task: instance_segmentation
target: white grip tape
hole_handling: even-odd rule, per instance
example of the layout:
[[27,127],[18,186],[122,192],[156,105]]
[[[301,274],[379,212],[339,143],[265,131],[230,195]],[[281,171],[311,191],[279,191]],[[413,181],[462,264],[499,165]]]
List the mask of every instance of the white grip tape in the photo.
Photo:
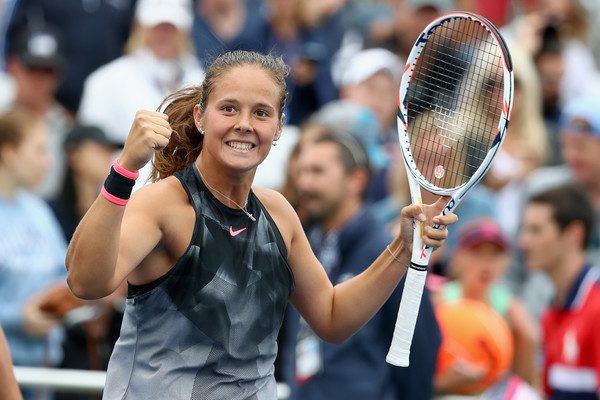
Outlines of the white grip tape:
[[424,287],[427,271],[419,271],[413,268],[409,268],[408,270],[397,318],[391,345],[388,353],[386,357],[386,362],[396,366],[405,367],[409,365],[409,358],[411,345]]

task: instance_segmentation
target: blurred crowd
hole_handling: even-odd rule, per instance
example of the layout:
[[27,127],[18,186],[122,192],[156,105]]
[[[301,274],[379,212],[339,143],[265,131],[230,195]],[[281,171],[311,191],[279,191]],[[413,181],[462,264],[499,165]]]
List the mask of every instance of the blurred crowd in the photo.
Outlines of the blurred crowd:
[[[256,174],[255,185],[279,190],[299,213],[314,250],[334,284],[358,274],[382,252],[397,232],[399,212],[411,200],[396,130],[398,88],[405,61],[419,32],[434,18],[454,10],[470,11],[484,16],[499,28],[507,42],[514,64],[514,105],[507,137],[489,172],[457,210],[459,223],[451,227],[448,242],[433,255],[408,368],[398,369],[385,363],[403,285],[374,319],[344,345],[322,343],[292,308],[281,331],[276,378],[291,385],[293,399],[422,399],[480,395],[492,399],[600,399],[600,323],[594,313],[600,310],[600,226],[596,221],[600,211],[600,2],[591,0],[0,0],[0,295],[0,321],[14,365],[105,370],[120,327],[126,286],[102,300],[88,301],[74,297],[66,285],[65,252],[77,224],[98,195],[114,159],[119,155],[138,109],[158,110],[165,96],[181,88],[201,85],[207,65],[225,50],[243,49],[280,55],[290,67],[284,133]],[[24,399],[87,399],[91,396],[26,389]],[[462,308],[471,319],[455,330],[458,319],[449,305]],[[150,164],[142,171],[135,188],[149,183]],[[488,350],[467,354],[479,345]],[[498,325],[493,335],[485,326]],[[482,332],[469,340],[467,332]]]

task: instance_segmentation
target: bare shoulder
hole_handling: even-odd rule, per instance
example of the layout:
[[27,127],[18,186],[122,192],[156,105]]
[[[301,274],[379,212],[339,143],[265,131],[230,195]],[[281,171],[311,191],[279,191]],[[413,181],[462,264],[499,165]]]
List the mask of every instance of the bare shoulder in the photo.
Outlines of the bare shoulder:
[[253,186],[252,190],[263,204],[269,211],[271,213],[271,207],[274,211],[291,212],[295,212],[294,211],[291,205],[283,195],[279,192],[275,190],[267,188],[257,187]]
[[158,227],[164,234],[172,229],[172,225],[179,223],[189,217],[193,221],[193,209],[191,206],[186,192],[179,180],[175,177],[171,176],[157,182],[143,186],[134,193],[126,209],[124,218],[146,223]]
[[253,187],[252,190],[267,210],[275,222],[281,233],[288,248],[289,249],[297,229],[302,229],[299,219],[294,209],[285,197],[279,192],[275,190],[266,188]]
[[125,241],[125,246],[135,246],[141,236],[154,238],[152,246],[134,271],[128,277],[130,282],[136,284],[143,284],[153,281],[168,271],[182,255],[189,245],[192,235],[196,218],[194,209],[189,202],[187,194],[178,179],[174,177],[169,177],[154,183],[144,186],[135,192],[126,208],[123,223],[127,228],[127,237],[129,241]]
[[157,182],[143,186],[134,193],[131,198],[130,205],[143,208],[152,213],[160,213],[173,207],[182,204],[189,203],[185,190],[177,178],[171,176]]

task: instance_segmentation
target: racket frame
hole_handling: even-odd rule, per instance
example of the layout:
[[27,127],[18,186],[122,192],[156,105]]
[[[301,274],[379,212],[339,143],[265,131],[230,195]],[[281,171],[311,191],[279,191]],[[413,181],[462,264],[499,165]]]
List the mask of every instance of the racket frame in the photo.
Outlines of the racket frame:
[[[512,62],[508,48],[497,28],[486,19],[476,14],[467,12],[452,12],[436,19],[427,26],[416,41],[405,66],[399,91],[397,124],[399,141],[407,173],[412,203],[422,206],[421,188],[439,196],[452,196],[440,214],[446,215],[454,211],[464,197],[484,176],[504,141],[510,118],[512,108],[514,87]],[[458,186],[450,189],[441,188],[432,183],[420,172],[412,155],[407,123],[408,119],[407,105],[408,101],[408,91],[418,58],[431,35],[447,21],[458,18],[466,18],[476,22],[486,29],[500,49],[503,66],[504,84],[502,108],[496,134],[490,149],[481,163],[469,180]],[[423,224],[415,219],[414,224],[411,266],[408,270],[392,343],[385,361],[396,366],[408,366],[411,344],[426,277],[429,260],[433,248],[423,245]],[[440,228],[438,224],[433,228]]]

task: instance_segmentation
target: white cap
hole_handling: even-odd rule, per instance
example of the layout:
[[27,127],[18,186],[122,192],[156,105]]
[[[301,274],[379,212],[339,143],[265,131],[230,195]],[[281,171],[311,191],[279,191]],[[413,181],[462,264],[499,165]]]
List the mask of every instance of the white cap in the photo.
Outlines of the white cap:
[[388,50],[381,48],[374,48],[360,51],[350,58],[348,65],[341,73],[341,86],[353,85],[363,82],[379,72],[383,71],[389,73],[395,81],[399,82],[401,78],[403,69],[403,64],[399,57]]
[[184,31],[190,31],[193,20],[191,4],[190,0],[139,0],[136,11],[136,19],[143,27],[152,27],[164,23],[168,23],[173,25],[178,29]]

